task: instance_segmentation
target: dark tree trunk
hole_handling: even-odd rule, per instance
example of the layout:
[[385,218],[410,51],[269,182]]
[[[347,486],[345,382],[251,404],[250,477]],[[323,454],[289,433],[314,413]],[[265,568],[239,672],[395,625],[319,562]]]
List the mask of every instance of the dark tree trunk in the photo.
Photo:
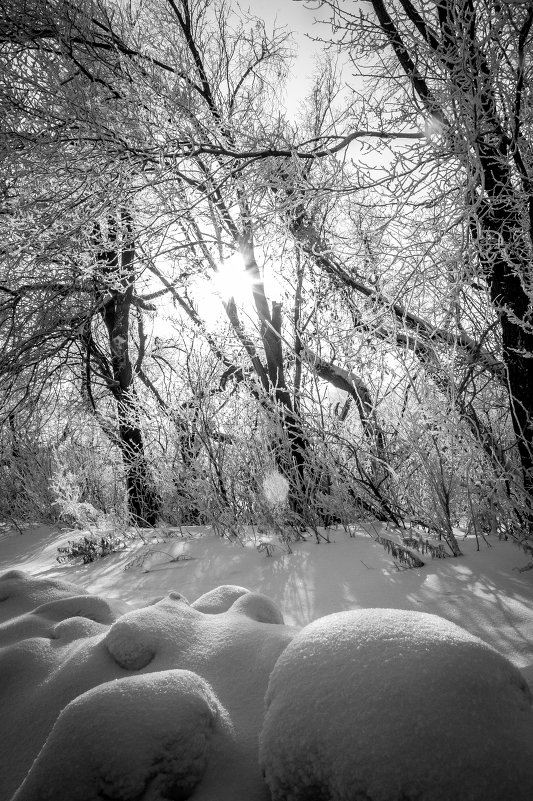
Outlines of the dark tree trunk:
[[[402,0],[402,28],[396,23],[398,7],[388,0],[370,0],[376,17],[376,29],[380,29],[411,85],[416,116],[424,109],[428,122],[437,121],[447,153],[453,153],[468,179],[465,215],[478,251],[480,269],[487,283],[493,307],[500,318],[504,365],[509,392],[510,411],[527,499],[527,515],[533,532],[533,335],[531,325],[530,273],[533,256],[533,190],[530,143],[526,132],[531,106],[524,88],[526,52],[533,21],[533,9],[514,14],[512,22],[496,3],[493,7],[494,21],[506,35],[506,59],[502,58],[500,37],[486,37],[475,2],[457,3],[452,0],[439,0],[436,4],[436,18],[432,25],[422,6],[408,0]],[[502,101],[501,86],[506,86],[505,96],[511,99],[508,105]],[[500,72],[499,63],[506,64],[507,72]]]
[[119,412],[119,431],[122,444],[122,455],[126,470],[126,486],[129,515],[133,524],[142,527],[152,527],[157,523],[159,504],[159,500],[153,488],[153,484],[144,451],[144,445],[141,431],[138,427],[127,422],[132,410],[128,411]]
[[[529,501],[529,506],[533,506],[533,458],[532,454],[533,444],[533,336],[511,320],[505,311],[501,319],[502,341],[505,361],[507,368],[510,402],[510,408],[514,431],[521,463],[524,487]],[[509,276],[509,290],[512,285],[514,276]]]
[[132,365],[129,353],[129,317],[133,297],[135,248],[133,237],[131,216],[126,212],[121,212],[119,222],[122,241],[118,242],[117,221],[110,218],[108,237],[114,249],[98,254],[102,272],[99,283],[99,292],[101,296],[101,313],[108,335],[110,354],[110,373],[107,382],[116,402],[120,446],[126,473],[126,487],[129,516],[133,524],[141,527],[154,526],[157,521],[159,509],[159,499],[153,485],[153,481],[145,453],[143,435],[139,425],[136,407]]
[[533,530],[533,338],[530,315],[532,301],[525,289],[530,271],[533,252],[531,221],[525,210],[526,205],[533,206],[533,196],[518,192],[513,188],[513,179],[506,142],[501,142],[498,146],[480,145],[480,164],[483,174],[486,199],[477,214],[473,212],[471,229],[476,231],[475,241],[478,248],[480,266],[489,288],[492,303],[500,319],[503,355],[509,395],[511,417],[522,470],[523,484],[527,500],[529,524]]

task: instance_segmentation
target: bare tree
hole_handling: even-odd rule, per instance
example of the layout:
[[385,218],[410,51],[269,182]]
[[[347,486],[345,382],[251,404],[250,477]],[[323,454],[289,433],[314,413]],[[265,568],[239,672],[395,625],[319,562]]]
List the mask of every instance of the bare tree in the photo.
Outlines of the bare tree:
[[[498,476],[510,475],[508,455],[485,412],[488,382],[498,396],[510,386],[512,418],[527,484],[527,431],[520,412],[529,402],[520,382],[530,366],[521,348],[529,334],[524,313],[520,318],[513,281],[526,293],[527,272],[516,226],[494,245],[495,230],[488,223],[504,201],[522,203],[523,193],[511,147],[497,157],[510,165],[504,194],[489,189],[474,161],[487,170],[492,163],[481,146],[452,132],[475,124],[453,103],[471,90],[445,60],[442,74],[428,26],[433,19],[443,47],[451,47],[447,25],[424,6],[422,17],[390,11],[398,34],[426,65],[432,106],[413,72],[390,83],[373,48],[378,41],[388,45],[387,70],[399,59],[398,43],[378,13],[361,17],[362,37],[354,44],[351,17],[343,4],[330,4],[347,33],[343,43],[355,61],[363,55],[385,82],[372,103],[356,97],[343,107],[334,103],[339,84],[333,68],[322,62],[306,119],[293,126],[282,117],[278,94],[288,55],[286,35],[216,0],[151,0],[136,7],[97,0],[76,4],[63,0],[21,4],[3,0],[0,5],[1,100],[6,111],[1,140],[7,163],[1,173],[7,248],[3,253],[13,272],[0,285],[0,332],[6,344],[1,383],[12,403],[33,369],[47,382],[38,353],[49,364],[74,363],[96,412],[112,398],[117,414],[117,430],[107,430],[122,451],[134,516],[156,511],[136,396],[141,384],[173,420],[185,462],[198,451],[183,408],[153,376],[141,324],[135,346],[131,334],[131,309],[169,298],[187,317],[220,363],[220,385],[189,401],[195,404],[228,387],[230,378],[245,387],[270,426],[270,455],[288,478],[301,514],[314,479],[312,431],[321,414],[320,379],[347,393],[357,411],[370,461],[354,457],[382,511],[399,519],[405,510],[395,501],[388,463],[391,426],[378,415],[379,381],[353,357],[367,340],[378,344],[395,360],[420,368],[482,445]],[[221,304],[233,339],[230,348],[208,327],[194,281],[223,275],[225,262],[236,256],[242,261],[242,280],[250,285],[250,302],[244,305],[227,293]],[[351,162],[355,141],[379,141],[384,164],[364,168]],[[269,262],[286,281],[285,298],[269,297],[263,268]],[[485,147],[493,147],[481,110],[475,120]],[[347,324],[351,328],[338,349],[329,345]],[[498,85],[501,97],[511,84],[507,72]],[[423,92],[414,105],[403,86]],[[447,251],[454,236],[458,255],[452,259]],[[530,32],[523,17],[522,51]],[[323,281],[322,295],[315,292],[316,277]],[[489,295],[492,305],[488,315],[482,306]],[[521,88],[518,112],[527,105]],[[26,364],[23,381],[15,365]]]
[[[533,487],[532,437],[533,335],[531,328],[531,269],[533,214],[531,143],[531,97],[527,89],[531,75],[531,32],[533,10],[525,4],[497,3],[490,0],[441,0],[434,4],[405,1],[371,0],[370,8],[355,12],[343,3],[329,2],[342,47],[346,50],[359,75],[371,76],[366,82],[361,76],[357,89],[358,93],[372,91],[372,99],[365,97],[365,121],[379,121],[382,132],[400,128],[423,135],[407,157],[405,147],[401,159],[387,159],[399,181],[393,185],[411,193],[413,203],[426,199],[441,208],[447,226],[462,225],[466,262],[462,280],[475,291],[487,292],[499,324],[502,346],[503,377],[508,386],[511,417],[522,467],[524,488],[531,498]],[[405,180],[408,171],[408,158],[411,182]]]
[[93,366],[106,385],[116,404],[116,411],[118,435],[113,438],[120,449],[125,466],[127,499],[130,516],[133,523],[140,526],[154,526],[158,516],[158,499],[146,457],[134,382],[134,371],[130,353],[130,314],[135,297],[134,290],[136,272],[133,221],[130,213],[122,209],[107,220],[107,231],[105,236],[101,225],[95,227],[92,237],[94,242],[97,264],[94,274],[95,300],[107,334],[107,350],[109,357],[100,349],[94,329],[95,314],[91,316],[81,330],[81,340],[85,349],[85,388],[94,411],[98,413],[92,392]]

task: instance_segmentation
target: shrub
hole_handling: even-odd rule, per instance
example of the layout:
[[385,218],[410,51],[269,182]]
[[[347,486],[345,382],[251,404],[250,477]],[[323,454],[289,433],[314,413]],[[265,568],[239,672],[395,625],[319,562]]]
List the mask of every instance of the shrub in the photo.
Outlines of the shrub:
[[64,563],[81,557],[83,564],[88,564],[106,556],[126,548],[126,543],[124,539],[114,534],[107,534],[100,537],[90,536],[84,536],[75,540],[69,540],[67,545],[58,547],[58,553],[57,562]]

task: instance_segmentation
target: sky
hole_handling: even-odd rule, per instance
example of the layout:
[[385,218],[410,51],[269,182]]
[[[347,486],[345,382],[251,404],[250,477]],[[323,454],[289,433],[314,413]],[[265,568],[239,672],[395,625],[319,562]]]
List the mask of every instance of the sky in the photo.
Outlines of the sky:
[[[326,20],[330,17],[327,9],[319,8],[314,0],[254,0],[231,0],[231,5],[240,7],[243,12],[247,11],[265,21],[268,30],[275,28],[285,28],[293,34],[293,47],[295,55],[287,83],[284,100],[288,118],[294,118],[298,110],[298,105],[310,90],[316,57],[322,48],[321,44],[313,41],[312,37],[329,36],[329,26],[319,24],[318,20]],[[209,327],[217,324],[220,319],[225,319],[220,298],[215,291],[210,291],[210,281],[200,279],[195,295],[198,291],[202,297],[202,314]],[[232,269],[231,264],[228,270],[224,272],[224,284],[229,288],[236,289],[236,299],[241,307],[241,314],[246,318],[246,307],[252,303],[249,288],[244,285],[242,269]],[[273,276],[265,274],[268,296],[278,298],[280,290]],[[160,318],[157,323],[158,334],[165,336],[170,326]]]
[[314,66],[314,58],[321,46],[312,41],[310,37],[325,36],[328,28],[315,22],[317,20],[325,20],[329,17],[326,10],[317,8],[317,2],[301,0],[249,0],[242,3],[242,9],[248,8],[270,26],[275,24],[279,27],[284,27],[293,32],[295,48],[297,48],[297,56],[291,71],[292,75],[288,82],[287,93],[287,104],[289,108],[300,100],[311,80]]

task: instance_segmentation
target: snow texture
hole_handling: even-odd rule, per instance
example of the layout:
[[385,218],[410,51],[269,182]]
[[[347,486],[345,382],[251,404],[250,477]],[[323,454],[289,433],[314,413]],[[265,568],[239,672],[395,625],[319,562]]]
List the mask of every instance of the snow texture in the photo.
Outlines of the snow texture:
[[[252,595],[252,608],[209,614],[193,609],[179,592],[171,591],[162,599],[114,618],[114,604],[98,596],[81,596],[74,586],[69,598],[65,586],[22,574],[7,578],[13,600],[12,617],[0,626],[0,764],[0,801],[93,801],[104,799],[147,801],[186,798],[195,780],[194,801],[267,801],[268,793],[257,760],[257,736],[262,723],[264,695],[273,666],[296,631],[283,625],[267,625],[252,618],[249,613],[274,618],[280,614],[266,597]],[[25,592],[33,597],[33,610]]]
[[[71,575],[97,594],[88,594],[77,585],[16,571],[0,577],[0,775],[0,801],[128,799],[155,801],[190,796],[193,801],[272,801],[259,764],[259,734],[262,730],[261,760],[276,800],[337,801],[530,801],[532,797],[533,735],[529,698],[520,674],[501,655],[472,635],[480,634],[530,669],[532,637],[530,580],[512,571],[518,553],[504,542],[460,560],[438,560],[424,571],[387,572],[387,555],[369,537],[345,538],[339,532],[335,545],[327,548],[299,542],[297,554],[259,560],[254,546],[247,549],[207,535],[184,542],[194,558],[154,574],[123,572],[124,557],[119,554],[91,565],[54,567],[60,576]],[[299,630],[282,624],[281,612],[271,596],[283,607],[285,617],[303,623],[344,606],[414,604],[464,623],[471,635],[438,617],[398,611],[376,610],[336,614]],[[42,548],[23,536],[0,542],[13,559],[37,572],[52,573],[42,553],[56,559],[53,539]],[[269,598],[236,585],[215,586],[230,577],[266,593]],[[179,745],[182,733],[194,729],[200,739]],[[129,599],[134,606],[100,596],[102,592]],[[189,597],[199,599],[190,605],[176,587]]]
[[188,798],[200,780],[206,768],[210,740],[215,726],[223,726],[229,733],[229,720],[208,683],[192,672],[180,670],[169,670],[106,682],[75,698],[61,712],[45,744],[13,801],[99,801],[104,798],[116,801],[159,801]]
[[371,609],[330,615],[308,625],[291,641],[273,669],[266,696],[266,715],[260,739],[260,760],[274,801],[493,801],[530,801],[533,797],[533,718],[529,688],[518,670],[492,647],[452,623],[434,615],[398,610]]
[[48,579],[36,578],[24,571],[16,569],[3,573],[0,577],[0,622],[12,616],[15,608],[17,614],[34,609],[35,607],[60,598],[75,596],[87,593],[74,584],[56,579]]
[[[155,656],[160,638],[160,632],[167,622],[169,603],[176,602],[180,607],[188,604],[179,593],[172,592],[165,598],[152,605],[148,609],[136,610],[124,615],[112,625],[104,640],[105,645],[110,655],[114,658],[118,665],[127,670],[139,670],[147,666]],[[148,620],[150,625],[145,625]]]
[[192,605],[192,607],[204,613],[215,614],[226,612],[238,598],[250,591],[246,588],[234,585],[222,585],[199,597]]
[[258,622],[272,624],[283,624],[284,621],[282,613],[278,606],[271,600],[267,597],[259,593],[253,593],[249,592],[240,596],[230,607],[229,611],[244,615]]
[[167,644],[172,643],[172,649],[177,656],[196,640],[195,628],[202,616],[197,610],[192,609],[180,593],[172,592],[156,603],[128,613],[119,618],[112,626],[103,641],[109,653],[120,666],[127,670],[139,670],[149,665],[166,640]]

